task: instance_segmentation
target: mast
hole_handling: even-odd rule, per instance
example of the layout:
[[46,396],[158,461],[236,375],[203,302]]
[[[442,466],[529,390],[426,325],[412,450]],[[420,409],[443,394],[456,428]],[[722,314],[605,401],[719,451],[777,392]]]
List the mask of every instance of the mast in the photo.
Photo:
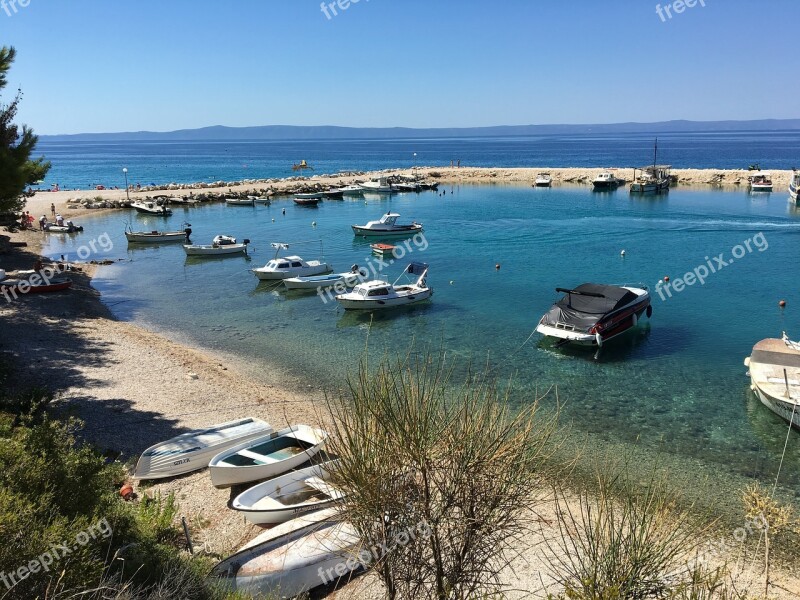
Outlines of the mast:
[[654,153],[654,164],[653,162],[654,169],[654,171],[657,163],[657,137],[655,138]]

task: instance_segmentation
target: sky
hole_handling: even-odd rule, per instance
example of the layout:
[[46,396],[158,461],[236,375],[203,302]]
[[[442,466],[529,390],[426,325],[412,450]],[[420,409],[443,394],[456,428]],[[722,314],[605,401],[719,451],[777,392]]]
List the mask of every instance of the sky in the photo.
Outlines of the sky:
[[171,130],[218,125],[334,125],[360,127],[459,127],[530,124],[645,122],[672,120],[738,120],[800,117],[797,35],[800,12],[799,0],[699,0],[677,12],[672,3],[643,0],[358,0],[345,0],[323,11],[319,0],[116,0],[0,0],[0,45],[14,45],[19,53],[1,100],[6,104],[18,87],[25,93],[17,120],[33,127],[38,134]]

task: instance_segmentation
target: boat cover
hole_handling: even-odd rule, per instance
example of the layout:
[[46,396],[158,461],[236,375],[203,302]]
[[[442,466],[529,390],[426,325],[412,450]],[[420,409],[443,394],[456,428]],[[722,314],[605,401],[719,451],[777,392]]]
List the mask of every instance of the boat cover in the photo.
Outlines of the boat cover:
[[621,287],[608,285],[586,283],[577,287],[553,305],[543,319],[545,325],[554,326],[558,323],[566,324],[580,330],[588,330],[606,315],[635,301],[637,297],[635,293]]

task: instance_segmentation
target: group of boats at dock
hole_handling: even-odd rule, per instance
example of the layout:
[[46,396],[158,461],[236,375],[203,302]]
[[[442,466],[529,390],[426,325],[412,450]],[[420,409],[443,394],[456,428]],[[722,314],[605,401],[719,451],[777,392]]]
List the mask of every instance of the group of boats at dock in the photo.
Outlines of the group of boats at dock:
[[389,178],[384,177],[373,181],[368,181],[322,191],[294,194],[293,199],[296,204],[306,206],[315,206],[324,199],[342,199],[346,196],[355,197],[370,193],[377,194],[392,194],[408,192],[419,192],[427,190],[438,190],[439,183],[433,182],[427,182],[414,180],[410,181],[393,181]]

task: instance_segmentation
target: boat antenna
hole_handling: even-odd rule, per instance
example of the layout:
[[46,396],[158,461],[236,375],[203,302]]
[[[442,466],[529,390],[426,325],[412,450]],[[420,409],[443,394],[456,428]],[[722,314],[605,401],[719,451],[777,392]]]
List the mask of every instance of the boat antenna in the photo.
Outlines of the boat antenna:
[[654,165],[653,163],[654,169],[655,169],[657,162],[657,137],[655,138],[654,151]]

